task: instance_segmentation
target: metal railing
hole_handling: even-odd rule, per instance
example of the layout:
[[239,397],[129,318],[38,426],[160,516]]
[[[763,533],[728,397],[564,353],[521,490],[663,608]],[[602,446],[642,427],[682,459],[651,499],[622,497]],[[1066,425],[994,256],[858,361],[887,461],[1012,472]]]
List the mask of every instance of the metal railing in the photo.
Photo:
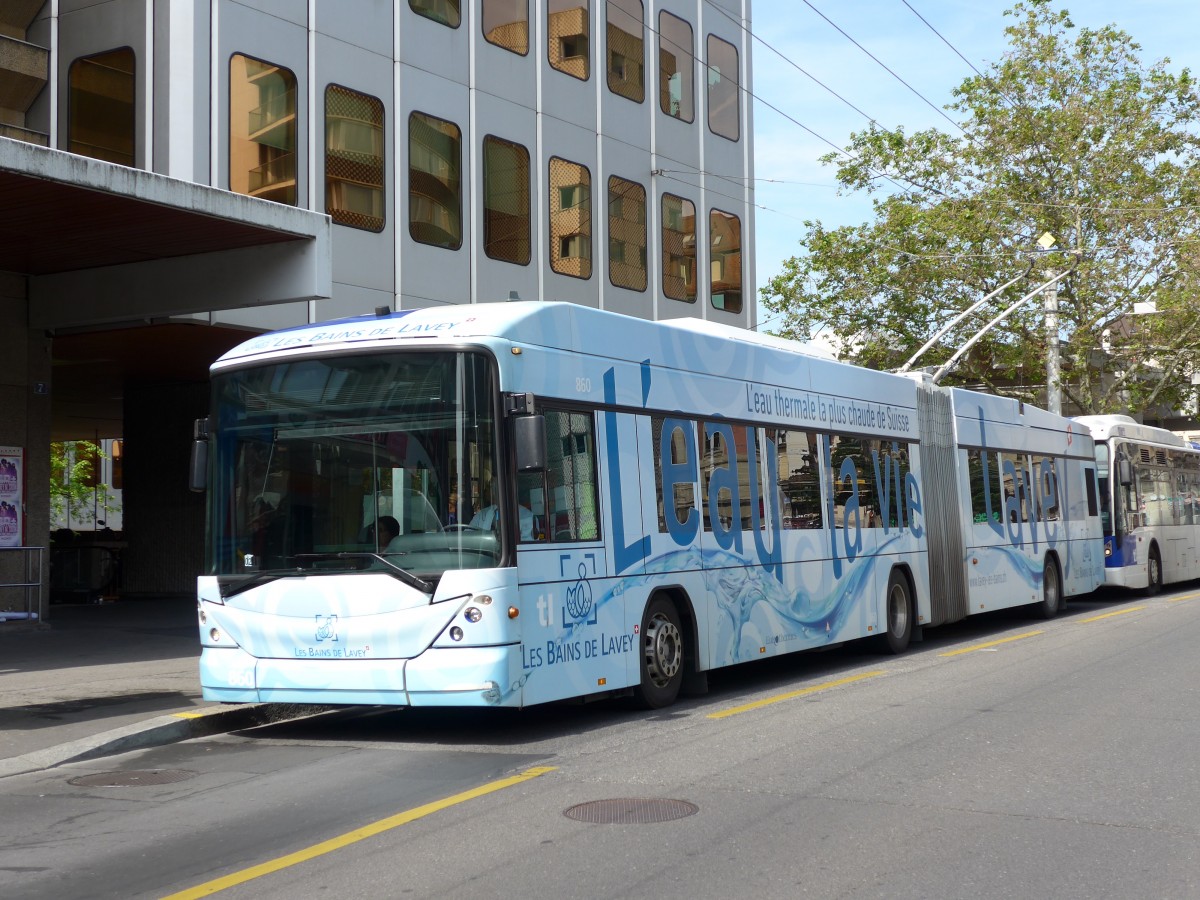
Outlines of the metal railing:
[[[23,572],[21,581],[0,581],[0,598],[4,597],[7,589],[23,590],[25,610],[7,611],[0,609],[0,622],[11,620],[40,620],[43,607],[43,582],[42,577],[45,547],[0,547],[0,558],[7,553],[22,553],[21,564],[13,568]],[[7,566],[2,566],[0,572],[7,572],[12,570]]]

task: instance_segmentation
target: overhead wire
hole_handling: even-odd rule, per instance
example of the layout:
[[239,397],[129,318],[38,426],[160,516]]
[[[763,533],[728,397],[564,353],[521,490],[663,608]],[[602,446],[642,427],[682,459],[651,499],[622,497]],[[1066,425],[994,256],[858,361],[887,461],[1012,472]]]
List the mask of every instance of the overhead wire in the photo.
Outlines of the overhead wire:
[[858,48],[926,104],[950,123],[965,134],[967,133],[963,127],[947,115],[943,109],[939,108],[867,49],[808,0],[801,1]]
[[944,36],[919,12],[906,0],[900,1],[981,78],[988,82],[1011,107],[1016,108],[1019,104],[1002,91],[991,77],[981,71],[952,43]]

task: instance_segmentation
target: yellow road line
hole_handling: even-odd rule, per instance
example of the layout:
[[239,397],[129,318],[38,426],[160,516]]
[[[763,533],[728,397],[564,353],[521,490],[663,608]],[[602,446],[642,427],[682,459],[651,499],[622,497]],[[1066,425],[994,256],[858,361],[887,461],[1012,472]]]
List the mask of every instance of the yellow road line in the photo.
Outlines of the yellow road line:
[[723,719],[741,713],[761,708],[776,703],[811,694],[816,692],[886,674],[882,669],[834,681],[821,683],[810,687],[731,708],[720,712],[708,714],[707,718],[714,719]]
[[1171,598],[1167,601],[1168,603],[1181,602],[1200,598],[1200,593],[1191,593],[1193,594],[1188,594],[1177,597]]
[[967,647],[939,654],[942,657],[951,657],[956,656],[1026,638],[1039,635],[1045,632],[1041,630],[1037,630],[1009,637]]
[[1079,624],[1089,623],[1146,609],[1146,605],[1141,605],[1134,607],[1128,608],[1091,617],[1079,620],[1078,621]]
[[168,896],[162,900],[189,900],[209,896],[223,890],[318,857],[461,803],[520,784],[555,770],[556,767],[536,767],[514,776],[496,781],[386,818],[339,836],[292,853]]

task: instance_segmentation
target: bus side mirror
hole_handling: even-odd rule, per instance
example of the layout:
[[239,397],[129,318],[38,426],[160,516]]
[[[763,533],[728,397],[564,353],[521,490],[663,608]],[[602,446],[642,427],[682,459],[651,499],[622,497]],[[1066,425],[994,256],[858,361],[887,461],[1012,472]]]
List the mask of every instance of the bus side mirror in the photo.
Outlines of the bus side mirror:
[[516,467],[518,472],[530,472],[541,471],[546,468],[546,428],[544,415],[526,415],[513,418],[513,435],[516,454]]
[[1117,466],[1118,480],[1121,486],[1127,487],[1133,483],[1132,467],[1128,458],[1122,457],[1117,460]]
[[190,459],[189,472],[189,488],[195,492],[202,492],[206,490],[207,486],[208,452],[208,418],[196,419],[194,425],[194,435]]

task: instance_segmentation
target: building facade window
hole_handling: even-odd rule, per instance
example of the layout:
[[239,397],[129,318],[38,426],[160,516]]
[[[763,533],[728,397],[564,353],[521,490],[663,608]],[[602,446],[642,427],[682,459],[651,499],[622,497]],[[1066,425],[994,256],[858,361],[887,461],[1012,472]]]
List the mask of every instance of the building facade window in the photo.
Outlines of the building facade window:
[[529,19],[528,8],[529,0],[482,0],[482,14],[481,21],[484,38],[489,42],[523,56],[529,52]]
[[609,203],[609,279],[615,286],[643,292],[647,286],[647,265],[646,194],[643,185],[613,176],[608,181]]
[[417,14],[453,28],[457,28],[461,22],[460,0],[409,0],[409,7]]
[[742,311],[742,271],[741,228],[739,216],[712,208],[710,212],[709,232],[710,238],[710,265],[711,271],[710,288],[712,307],[737,314]]
[[68,103],[68,150],[76,154],[132,167],[135,163],[135,57],[132,49],[122,48],[77,59],[70,65]]
[[694,63],[693,32],[689,23],[665,11],[661,11],[659,17],[659,85],[660,107],[665,114],[689,123],[694,121]]
[[230,61],[230,118],[229,177],[231,191],[291,205],[297,204],[297,97],[295,76],[290,70],[274,64],[236,53]]
[[645,95],[644,68],[644,14],[642,0],[606,0],[607,28],[608,87],[612,92],[638,103],[643,102]]
[[696,228],[695,205],[687,199],[664,192],[662,199],[662,256],[663,260],[662,281],[664,296],[689,303],[696,301]]
[[518,144],[487,135],[483,142],[483,192],[484,196],[483,225],[484,250],[488,257],[522,265],[529,264],[531,256],[530,168],[528,149]]
[[409,118],[409,231],[412,238],[419,242],[454,250],[460,249],[462,242],[461,139],[461,131],[454,123],[414,111]]
[[738,63],[738,52],[735,46],[710,34],[707,40],[708,120],[710,129],[713,133],[733,141],[740,140],[740,83]]
[[590,0],[547,0],[547,31],[548,39],[547,52],[550,65],[557,70],[582,80],[590,78]]
[[325,157],[326,211],[335,223],[377,232],[383,229],[385,222],[384,108],[380,99],[332,84],[326,87],[325,104],[326,152]]
[[585,166],[552,156],[549,165],[549,194],[550,262],[552,270],[558,273],[584,279],[590,278],[592,273],[592,212],[590,172]]

